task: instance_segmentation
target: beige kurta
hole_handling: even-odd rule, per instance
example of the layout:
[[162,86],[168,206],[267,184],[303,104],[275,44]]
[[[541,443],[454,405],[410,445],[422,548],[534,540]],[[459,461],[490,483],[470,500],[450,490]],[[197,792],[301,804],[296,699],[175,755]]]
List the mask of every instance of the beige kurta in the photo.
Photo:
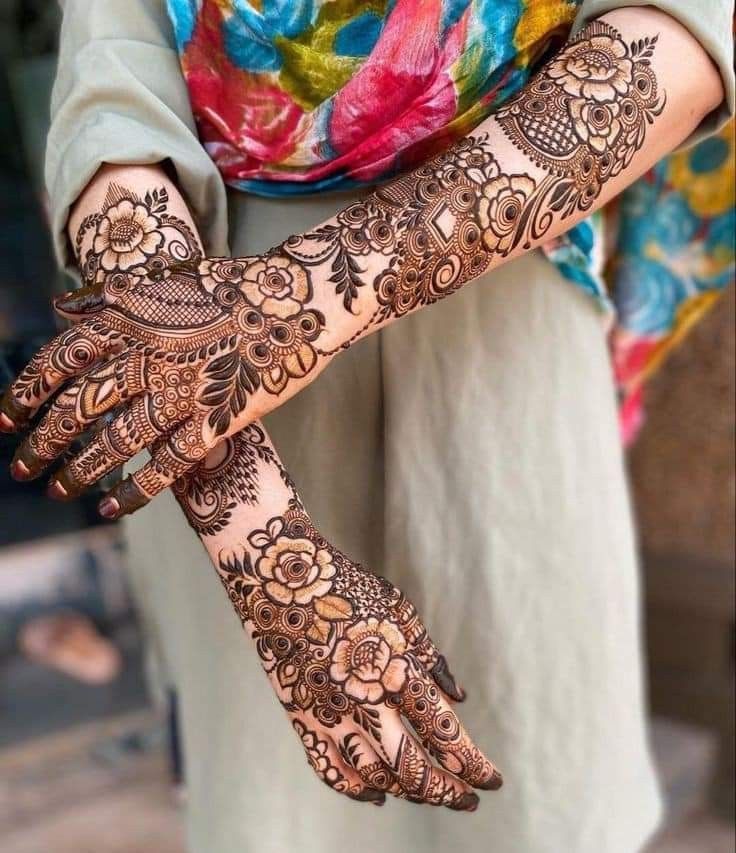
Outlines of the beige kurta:
[[[363,341],[333,363],[319,380],[269,418],[268,428],[315,521],[337,546],[389,577],[412,597],[470,696],[460,711],[470,731],[503,771],[506,784],[471,816],[391,800],[382,810],[337,796],[315,780],[208,561],[168,493],[127,521],[133,581],[165,676],[177,689],[182,710],[190,845],[195,853],[307,853],[344,849],[357,853],[460,850],[475,853],[627,853],[639,850],[659,819],[659,799],[646,744],[635,551],[603,322],[595,306],[536,251],[493,273],[460,293]],[[223,252],[227,218],[222,185],[192,134],[192,123],[160,1],[69,2],[67,8],[47,174],[56,229],[63,229],[65,211],[101,162],[151,162],[171,157],[212,251]],[[332,215],[350,196],[269,200],[239,195],[230,199],[230,237],[234,253],[256,253]],[[713,29],[708,37],[702,13],[696,29],[715,57],[729,2],[710,4]],[[670,0],[664,8],[698,6]],[[623,4],[592,2],[583,9]]]

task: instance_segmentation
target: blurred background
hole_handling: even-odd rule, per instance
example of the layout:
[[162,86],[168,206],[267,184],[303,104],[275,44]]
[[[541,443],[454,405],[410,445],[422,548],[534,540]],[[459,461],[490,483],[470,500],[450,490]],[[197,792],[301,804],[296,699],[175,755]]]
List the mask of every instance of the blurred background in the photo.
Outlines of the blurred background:
[[[139,626],[125,583],[125,555],[115,525],[103,523],[93,510],[97,499],[49,506],[41,485],[16,488],[7,473],[15,442],[0,434],[0,841],[2,853],[118,853],[184,853],[179,811],[184,794],[176,733],[176,707],[171,697],[147,694]],[[734,849],[734,524],[736,485],[734,470],[734,285],[648,387],[648,420],[628,459],[640,530],[653,747],[668,802],[667,825],[646,853],[731,853]],[[0,0],[0,388],[56,329],[49,298],[66,287],[54,267],[45,225],[42,168],[58,17],[56,4],[40,0]]]

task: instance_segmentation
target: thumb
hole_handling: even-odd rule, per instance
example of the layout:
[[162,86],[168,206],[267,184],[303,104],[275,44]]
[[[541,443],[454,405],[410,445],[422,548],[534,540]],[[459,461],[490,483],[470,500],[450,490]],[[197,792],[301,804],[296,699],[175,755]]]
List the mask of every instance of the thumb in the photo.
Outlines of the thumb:
[[105,306],[103,288],[102,284],[92,284],[67,293],[53,300],[53,305],[56,312],[62,317],[73,322],[78,322],[101,311]]

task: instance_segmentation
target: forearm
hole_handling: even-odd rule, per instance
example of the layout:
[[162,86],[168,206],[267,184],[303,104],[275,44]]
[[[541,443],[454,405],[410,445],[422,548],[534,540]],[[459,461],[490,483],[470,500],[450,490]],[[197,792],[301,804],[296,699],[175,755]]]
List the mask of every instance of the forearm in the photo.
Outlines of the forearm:
[[[353,341],[414,310],[441,299],[486,272],[559,235],[611,199],[690,134],[705,115],[717,106],[723,93],[720,77],[702,48],[678,22],[651,7],[621,10],[606,16],[579,35],[580,61],[563,49],[519,95],[457,145],[428,164],[382,188],[309,233],[292,237],[283,244],[282,252],[306,268],[314,294],[308,304],[324,315],[325,323],[316,345],[323,359]],[[600,48],[601,69],[590,68],[591,51]]]
[[[527,86],[474,133],[412,173],[382,187],[309,233],[293,236],[260,257],[202,259],[197,241],[187,240],[186,211],[171,212],[173,194],[159,195],[160,172],[143,174],[132,199],[119,200],[120,186],[105,174],[96,178],[88,207],[103,205],[100,218],[85,219],[83,198],[71,226],[84,234],[74,237],[87,279],[98,281],[115,303],[75,330],[60,336],[38,353],[5,395],[2,405],[9,429],[18,427],[67,378],[79,376],[18,450],[28,478],[38,474],[82,430],[124,401],[130,405],[57,475],[58,484],[68,498],[144,447],[151,447],[153,459],[112,490],[119,514],[134,511],[199,464],[218,442],[256,421],[313,381],[342,348],[404,315],[439,300],[497,266],[564,232],[620,191],[687,136],[721,98],[721,79],[700,45],[673,19],[648,7],[615,12],[590,25],[553,58]],[[143,237],[140,223],[130,221],[131,202],[149,230],[152,220],[161,233]],[[143,429],[128,429],[144,408]],[[120,245],[110,238],[119,230]]]

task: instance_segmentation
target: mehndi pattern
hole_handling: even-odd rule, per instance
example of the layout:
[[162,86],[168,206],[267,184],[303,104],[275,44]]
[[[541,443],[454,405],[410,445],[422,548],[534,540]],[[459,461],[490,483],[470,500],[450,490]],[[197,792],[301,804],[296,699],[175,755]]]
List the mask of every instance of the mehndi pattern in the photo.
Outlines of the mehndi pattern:
[[56,494],[70,498],[145,447],[152,448],[152,460],[112,490],[121,514],[135,510],[196,466],[216,444],[268,412],[310,382],[338,352],[387,322],[442,299],[501,260],[543,241],[554,224],[589,210],[608,182],[628,166],[666,102],[651,65],[657,35],[627,44],[615,28],[597,20],[572,39],[520,93],[499,109],[491,121],[527,157],[527,171],[511,172],[497,159],[488,130],[471,134],[421,167],[343,209],[334,219],[255,258],[202,258],[191,230],[169,212],[165,189],[150,189],[142,198],[112,183],[103,210],[84,219],[76,243],[83,275],[112,304],[41,349],[4,397],[3,410],[19,425],[64,382],[73,379],[18,451],[26,479],[40,473],[77,436],[110,412],[115,417],[57,477]]

